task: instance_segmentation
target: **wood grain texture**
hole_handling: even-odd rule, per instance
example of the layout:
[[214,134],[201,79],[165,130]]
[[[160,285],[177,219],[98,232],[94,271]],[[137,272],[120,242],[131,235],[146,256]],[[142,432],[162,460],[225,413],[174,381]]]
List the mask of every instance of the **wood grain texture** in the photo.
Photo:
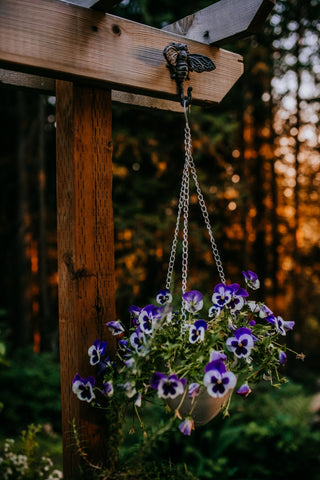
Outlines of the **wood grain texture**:
[[[0,85],[8,87],[13,87],[31,90],[37,92],[55,95],[55,87],[56,83],[54,79],[46,77],[18,72],[0,68]],[[124,92],[113,90],[111,92],[112,102],[128,104],[142,108],[166,110],[182,113],[183,110],[178,99],[173,101]]]
[[116,319],[115,306],[114,249],[112,196],[111,96],[108,91],[76,86],[72,82],[58,81],[56,90],[57,98],[57,213],[60,347],[62,422],[64,454],[64,474],[66,479],[74,478],[79,460],[74,448],[74,439],[71,432],[71,424],[74,419],[90,461],[100,464],[106,456],[107,442],[105,426],[101,414],[77,398],[72,391],[72,380],[76,372],[84,377],[95,373],[88,361],[87,349],[96,339],[107,340],[111,351],[114,351],[114,338],[108,332],[105,322]]
[[[81,80],[87,84],[97,85],[131,93],[172,100],[176,101],[176,83],[170,77],[162,52],[166,45],[173,41],[185,41],[181,37],[153,28],[117,17],[54,0],[0,0],[0,67],[9,69],[39,75],[70,80]],[[193,104],[219,103],[241,75],[243,71],[242,56],[197,42],[189,41],[189,52],[202,54],[211,57],[217,68],[212,72],[199,73],[192,72],[186,86],[193,85]]]
[[275,0],[220,0],[220,1],[163,28],[166,31],[185,36],[186,38],[213,45],[223,45],[238,38],[241,38],[257,32],[263,28],[265,21],[275,4]]
[[115,5],[119,4],[122,0],[62,0],[68,3],[75,4],[75,5],[87,8],[93,8],[93,9],[105,12],[110,12]]

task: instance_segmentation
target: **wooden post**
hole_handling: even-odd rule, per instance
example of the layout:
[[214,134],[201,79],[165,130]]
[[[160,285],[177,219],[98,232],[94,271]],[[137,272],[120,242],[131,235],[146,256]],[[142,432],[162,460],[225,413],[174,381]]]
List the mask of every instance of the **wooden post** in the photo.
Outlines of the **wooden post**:
[[106,433],[99,414],[91,407],[78,399],[72,391],[72,380],[75,373],[79,373],[83,377],[94,374],[86,352],[95,339],[107,340],[111,350],[115,350],[113,339],[107,332],[106,321],[115,320],[114,236],[113,227],[112,192],[111,96],[110,91],[78,86],[71,82],[57,81],[56,91],[57,101],[57,226],[58,248],[59,299],[60,352],[61,374],[62,423],[64,456],[64,480],[74,478],[78,468],[79,460],[72,431],[72,421],[74,420],[89,460],[100,465],[106,457]]

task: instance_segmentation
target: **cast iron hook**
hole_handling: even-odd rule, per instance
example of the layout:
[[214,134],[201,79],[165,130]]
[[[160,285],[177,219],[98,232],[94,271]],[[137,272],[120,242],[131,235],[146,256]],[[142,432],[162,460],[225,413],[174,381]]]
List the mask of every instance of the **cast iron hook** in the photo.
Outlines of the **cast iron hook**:
[[187,91],[187,97],[184,96],[184,91],[183,84],[185,80],[189,80],[189,72],[194,71],[200,73],[204,71],[211,71],[216,68],[214,63],[209,57],[199,54],[190,54],[187,45],[179,43],[171,43],[162,51],[167,62],[167,66],[170,70],[171,78],[175,79],[180,100],[181,105],[186,108],[191,104],[192,99],[191,92],[193,87],[189,87]]

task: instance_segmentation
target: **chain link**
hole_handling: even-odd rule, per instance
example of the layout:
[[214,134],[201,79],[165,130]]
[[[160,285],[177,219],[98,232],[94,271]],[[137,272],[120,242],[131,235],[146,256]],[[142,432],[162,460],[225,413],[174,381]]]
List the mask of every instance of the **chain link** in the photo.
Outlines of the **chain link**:
[[[213,256],[221,282],[225,284],[226,281],[223,266],[216,242],[211,228],[208,211],[204,199],[199,183],[192,153],[192,139],[186,109],[184,107],[184,112],[186,121],[184,142],[185,152],[185,161],[183,171],[179,197],[177,218],[169,260],[168,270],[166,280],[166,288],[170,290],[171,283],[174,267],[180,226],[181,214],[183,217],[182,252],[182,293],[187,292],[188,256],[188,232],[190,188],[190,173],[191,173],[196,189],[198,199],[203,218],[209,235]],[[182,303],[182,316],[185,321],[186,314]]]

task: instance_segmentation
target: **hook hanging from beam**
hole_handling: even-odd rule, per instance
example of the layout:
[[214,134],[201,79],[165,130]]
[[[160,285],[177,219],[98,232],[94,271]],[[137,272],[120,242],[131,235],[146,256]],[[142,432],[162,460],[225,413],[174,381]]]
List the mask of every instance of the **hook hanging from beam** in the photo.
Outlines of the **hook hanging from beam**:
[[216,68],[214,63],[209,57],[199,54],[190,54],[187,45],[180,43],[175,43],[173,42],[166,46],[163,52],[163,54],[167,62],[167,66],[170,71],[171,78],[176,80],[177,89],[181,104],[183,107],[187,107],[191,104],[192,98],[191,92],[193,87],[189,87],[187,93],[187,97],[184,96],[184,89],[183,84],[185,80],[189,80],[189,72],[195,71],[195,72],[200,73],[206,71],[211,71]]

